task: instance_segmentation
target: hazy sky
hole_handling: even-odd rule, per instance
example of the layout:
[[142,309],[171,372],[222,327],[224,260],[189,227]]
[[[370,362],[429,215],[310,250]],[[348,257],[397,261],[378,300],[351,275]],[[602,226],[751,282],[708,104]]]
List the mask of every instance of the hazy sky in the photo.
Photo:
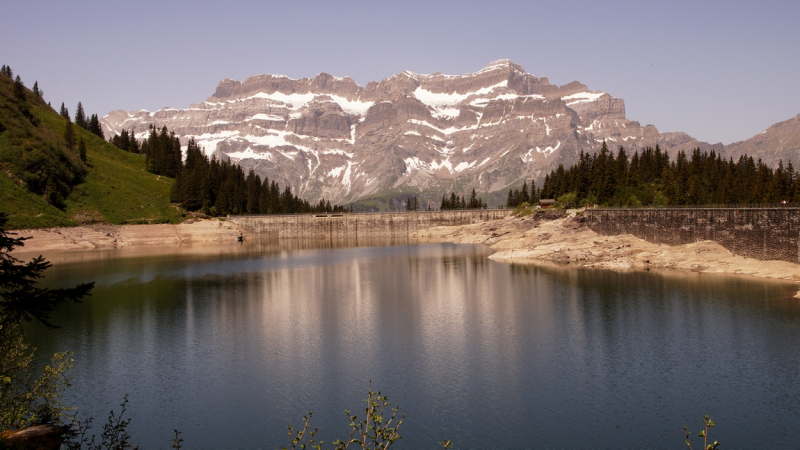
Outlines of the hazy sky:
[[104,115],[111,110],[157,109],[167,106],[182,108],[209,98],[221,78],[241,79],[263,73],[285,74],[293,78],[311,77],[321,72],[352,77],[361,85],[407,70],[422,73],[462,74],[479,70],[493,60],[510,58],[534,75],[548,77],[553,85],[577,81],[625,100],[628,119],[654,125],[661,131],[684,131],[703,141],[728,143],[749,138],[775,123],[800,114],[800,1],[770,2],[568,2],[430,1],[412,2],[311,2],[109,1],[42,1],[0,0],[0,63],[9,64],[30,88],[35,80],[56,109],[64,101],[72,113],[80,100],[87,112]]

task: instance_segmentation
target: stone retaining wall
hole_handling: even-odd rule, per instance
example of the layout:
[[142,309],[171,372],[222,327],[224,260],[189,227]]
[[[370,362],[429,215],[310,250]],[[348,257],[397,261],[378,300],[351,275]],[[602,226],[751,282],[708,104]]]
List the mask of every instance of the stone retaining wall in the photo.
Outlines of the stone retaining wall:
[[665,209],[590,209],[585,212],[587,222],[592,230],[604,235],[631,234],[650,242],[674,245],[680,245],[705,240],[715,241],[737,255],[763,260],[779,260],[800,263],[800,208],[689,208],[683,209],[669,208]]
[[510,210],[454,210],[450,211],[430,211],[408,212],[374,213],[272,215],[246,216],[228,216],[227,220],[239,226],[247,233],[266,235],[271,238],[328,239],[347,239],[404,237],[420,230],[438,226],[451,226],[469,224],[502,218],[510,214]]

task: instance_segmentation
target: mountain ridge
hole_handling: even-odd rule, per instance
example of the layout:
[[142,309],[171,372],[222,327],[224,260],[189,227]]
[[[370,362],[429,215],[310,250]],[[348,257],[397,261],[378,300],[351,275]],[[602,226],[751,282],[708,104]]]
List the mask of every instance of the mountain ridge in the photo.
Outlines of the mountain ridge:
[[724,145],[701,142],[682,132],[661,133],[652,125],[642,125],[625,117],[625,101],[602,91],[594,91],[577,81],[560,86],[551,84],[547,78],[530,74],[511,60],[497,60],[476,72],[462,75],[418,74],[407,71],[361,86],[350,77],[335,77],[324,72],[310,78],[294,79],[279,75],[257,75],[242,81],[222,79],[213,94],[204,101],[184,109],[166,108],[156,111],[113,111],[100,120],[107,136],[129,128],[140,138],[150,125],[170,128],[185,144],[193,137],[208,155],[233,159],[243,166],[278,182],[311,201],[323,197],[340,204],[378,196],[392,197],[415,192],[430,204],[446,192],[468,193],[473,188],[488,199],[501,199],[508,188],[533,179],[539,181],[559,164],[572,165],[581,151],[594,153],[606,142],[615,149],[621,144],[630,152],[658,144],[672,156],[680,151],[713,150],[726,156]]

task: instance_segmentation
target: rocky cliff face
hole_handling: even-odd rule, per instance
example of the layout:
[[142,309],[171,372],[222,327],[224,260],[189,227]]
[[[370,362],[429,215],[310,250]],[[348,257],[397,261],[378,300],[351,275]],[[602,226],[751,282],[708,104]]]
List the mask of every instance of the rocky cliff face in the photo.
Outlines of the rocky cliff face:
[[209,155],[230,159],[286,186],[311,202],[323,197],[340,204],[375,197],[415,193],[436,204],[444,192],[465,193],[475,189],[486,198],[502,198],[509,187],[521,184],[521,180],[540,179],[559,164],[574,164],[580,151],[596,152],[605,140],[615,151],[621,144],[628,152],[658,144],[672,154],[697,148],[722,150],[722,146],[702,143],[682,133],[659,133],[652,125],[644,126],[626,119],[624,101],[576,82],[561,86],[551,85],[547,78],[537,78],[509,60],[499,60],[474,73],[455,76],[438,73],[426,75],[405,72],[362,87],[349,78],[338,78],[324,73],[297,81],[283,76],[260,75],[241,82],[224,79],[207,101],[182,109],[165,108],[158,111],[111,112],[101,120],[107,137],[130,128],[141,139],[151,124],[174,131],[184,144],[193,137]]
[[773,125],[763,132],[747,140],[734,143],[725,147],[728,151],[727,155],[736,159],[745,154],[760,158],[767,164],[775,168],[780,160],[786,165],[791,161],[796,171],[800,165],[800,114],[791,119]]

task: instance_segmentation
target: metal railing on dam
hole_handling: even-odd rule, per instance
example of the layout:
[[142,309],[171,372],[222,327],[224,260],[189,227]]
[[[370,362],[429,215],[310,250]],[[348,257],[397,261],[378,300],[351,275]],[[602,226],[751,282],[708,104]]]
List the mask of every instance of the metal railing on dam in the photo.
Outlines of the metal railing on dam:
[[278,215],[228,216],[227,220],[239,226],[246,232],[281,239],[287,238],[312,239],[354,239],[370,237],[378,238],[407,236],[417,231],[439,226],[449,226],[470,224],[503,218],[510,215],[511,209],[477,209],[471,210],[422,211],[369,213],[341,213]]
[[585,215],[589,227],[596,232],[607,235],[630,234],[650,242],[677,245],[706,240],[715,241],[735,254],[761,260],[782,260],[800,264],[800,208],[775,205],[770,207],[734,206],[706,207],[632,208],[595,208],[586,210]]

